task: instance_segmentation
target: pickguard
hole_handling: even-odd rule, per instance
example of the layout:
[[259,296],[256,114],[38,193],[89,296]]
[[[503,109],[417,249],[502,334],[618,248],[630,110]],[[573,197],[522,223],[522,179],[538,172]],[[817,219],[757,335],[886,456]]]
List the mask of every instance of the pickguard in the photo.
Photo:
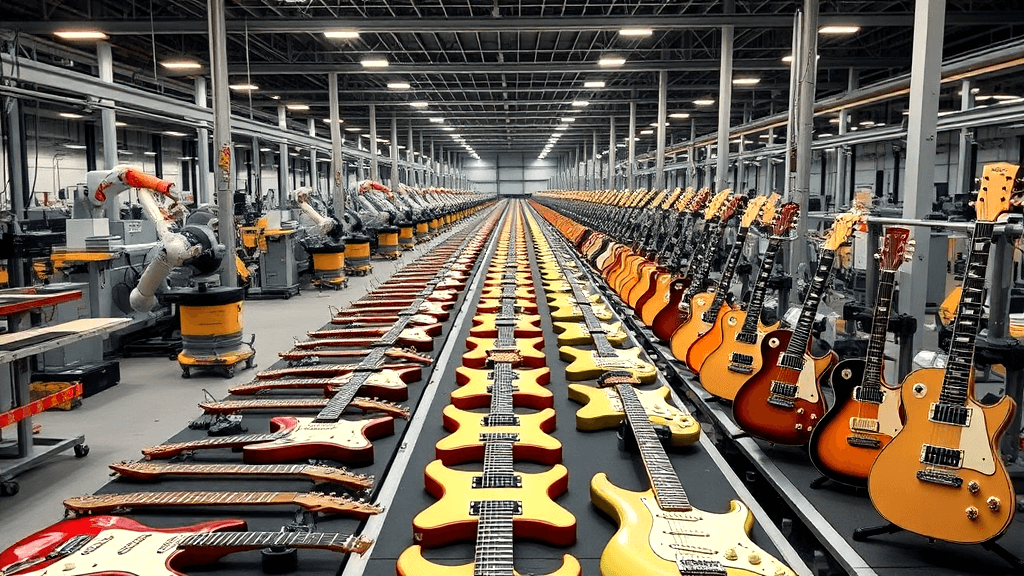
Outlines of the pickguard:
[[[118,572],[151,576],[169,576],[176,574],[164,566],[167,560],[177,548],[177,542],[193,534],[192,533],[170,534],[113,529],[108,529],[100,532],[86,545],[71,555],[61,558],[43,569],[23,573],[18,576],[83,576],[104,572]],[[161,550],[167,542],[172,544]]]
[[798,387],[797,398],[804,400],[811,403],[816,403],[819,401],[818,388],[816,380],[815,364],[813,359],[810,355],[804,354],[804,368],[800,371],[798,379],[796,383]]
[[285,437],[271,442],[258,444],[259,449],[275,446],[284,446],[307,443],[329,443],[351,448],[360,448],[370,446],[370,443],[363,434],[362,429],[367,421],[354,421],[340,420],[336,422],[316,423],[313,418],[295,418],[298,423]]

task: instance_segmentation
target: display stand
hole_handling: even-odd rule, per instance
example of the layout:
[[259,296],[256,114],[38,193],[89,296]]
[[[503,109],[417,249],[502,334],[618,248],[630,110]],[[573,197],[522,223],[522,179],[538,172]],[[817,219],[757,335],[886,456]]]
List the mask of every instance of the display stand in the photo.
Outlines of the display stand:
[[[994,540],[978,544],[984,549],[993,553],[1011,565],[1017,574],[1024,574],[1024,561],[1011,553]],[[886,534],[893,534],[904,531],[904,529],[892,523],[869,527],[857,528],[853,533],[853,540],[860,542],[866,541],[871,537]]]

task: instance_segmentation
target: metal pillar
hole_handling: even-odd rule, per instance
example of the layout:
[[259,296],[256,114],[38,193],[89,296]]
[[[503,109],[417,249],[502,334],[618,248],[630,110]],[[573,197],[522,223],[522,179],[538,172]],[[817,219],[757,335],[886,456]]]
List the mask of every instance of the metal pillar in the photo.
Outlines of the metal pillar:
[[[232,187],[233,159],[231,144],[230,101],[226,46],[226,33],[224,0],[208,0],[210,54],[214,117],[214,144],[218,152],[217,175],[215,179],[219,216],[226,223],[233,222],[233,191]],[[235,264],[235,227],[231,225],[222,225],[217,227],[219,240],[226,248],[225,255],[220,268],[221,284],[228,287],[237,287],[237,274]]]
[[430,145],[430,157],[429,161],[430,179],[430,183],[433,187],[438,185],[435,164],[435,145],[433,140],[431,140]]
[[[289,152],[287,142],[283,141],[279,143],[278,150],[279,159],[277,176],[278,188],[278,199],[277,204],[278,208],[282,208],[286,205],[288,196],[287,193],[289,186],[288,182],[289,176]],[[277,106],[278,118],[278,122],[280,130],[287,130],[287,123],[286,108],[282,105]]]
[[[968,194],[972,192],[974,181],[974,175],[970,170],[971,150],[973,142],[973,131],[966,127],[960,130],[957,162],[959,181],[959,190],[950,190],[950,194]],[[961,85],[961,110],[968,110],[974,107],[974,96],[970,80],[964,80]]]
[[796,241],[791,243],[790,274],[795,274],[797,265],[808,262],[807,244],[805,240],[812,155],[813,113],[816,83],[817,37],[819,0],[805,0],[800,57],[799,96],[797,112],[796,167],[794,182],[789,201],[799,203],[801,216],[796,225]]
[[[309,151],[310,173],[310,186],[315,190],[319,190],[319,182],[317,166],[317,156],[316,149],[311,146]],[[312,118],[307,118],[308,130],[311,137],[316,137],[316,131],[315,120]]]
[[[840,206],[847,196],[846,189],[847,153],[849,148],[845,146],[839,146],[835,149],[837,158],[836,171],[836,179],[835,192],[833,200],[835,206]],[[848,113],[845,108],[840,110],[838,129],[838,135],[842,136],[848,132]],[[857,70],[852,68],[849,70],[848,85],[848,90],[851,92],[857,88],[859,77]],[[870,300],[867,302],[874,302]]]
[[[25,207],[28,196],[28,171],[26,149],[26,141],[22,127],[22,119],[19,99],[14,97],[6,97],[0,100],[3,105],[0,111],[4,118],[4,131],[8,139],[9,144],[6,150],[6,155],[10,177],[10,192],[11,206],[16,222],[25,218]],[[12,256],[9,262],[9,282],[12,287],[23,286],[27,285],[23,262],[20,258]]]
[[[107,100],[100,101],[104,105],[101,111],[101,121],[103,145],[104,169],[111,169],[118,165],[116,123],[116,116],[113,106],[114,102]],[[111,46],[108,42],[97,42],[97,48],[98,64],[100,80],[105,83],[113,83],[113,66]],[[120,221],[120,215],[119,194],[112,194],[107,199],[105,206],[106,216],[111,221]]]
[[[212,202],[209,184],[210,165],[209,148],[209,131],[204,122],[197,130],[198,141],[197,146],[197,204],[206,204]],[[207,107],[207,80],[203,76],[195,78],[195,103],[200,106]]]
[[629,127],[627,137],[628,160],[626,185],[628,189],[632,190],[636,189],[635,172],[635,163],[636,165],[635,155],[636,117],[637,106],[636,99],[636,89],[631,89],[631,99],[629,105]]
[[251,191],[258,197],[262,197],[261,166],[261,157],[260,146],[258,138],[254,136],[251,139],[252,161],[251,170],[252,186]]
[[338,78],[337,73],[329,73],[329,106],[330,134],[332,149],[332,157],[331,168],[332,178],[330,183],[334,213],[340,219],[344,215],[346,207],[345,187],[346,173],[343,157],[338,89]]
[[419,145],[418,149],[422,176],[419,181],[421,186],[425,186],[428,184],[427,179],[427,161],[424,154],[425,150],[424,143],[424,135],[422,129],[419,133]]
[[600,174],[600,167],[598,147],[598,134],[596,130],[592,133],[592,149],[591,178],[591,184],[590,188],[595,190],[599,188]]
[[407,148],[406,159],[408,166],[406,169],[406,175],[407,183],[411,186],[415,186],[418,184],[417,180],[417,176],[414,172],[413,168],[414,164],[413,146],[413,134],[412,119],[409,122],[407,134]]
[[[922,218],[930,212],[933,194],[936,148],[936,127],[938,111],[945,8],[945,0],[915,0],[915,11],[907,142],[906,187],[903,211],[903,218]],[[924,318],[928,290],[929,250],[929,228],[912,228],[912,233],[918,239],[915,254],[907,272],[902,273],[900,281],[901,291],[900,307],[915,318]],[[919,330],[914,333],[913,350],[921,350],[925,330]]]
[[391,122],[390,150],[391,162],[391,169],[390,186],[393,190],[397,188],[400,182],[399,171],[398,135],[397,122],[397,115],[393,112]]
[[370,164],[370,179],[379,182],[379,171],[378,156],[377,137],[376,114],[375,104],[371,103],[369,106],[369,120],[370,126],[369,143],[369,147],[371,155]]
[[[728,188],[729,172],[728,167],[730,146],[729,141],[732,83],[734,26],[722,26],[722,40],[719,91],[717,146],[718,152],[715,187],[716,192]],[[732,0],[727,0],[724,8],[727,13],[732,11]]]
[[665,188],[665,157],[667,110],[667,70],[661,70],[658,74],[659,93],[658,91],[657,128],[656,135],[657,139],[656,158],[656,165],[653,188],[659,190]]
[[610,116],[609,137],[609,163],[608,186],[609,189],[616,189],[616,125],[615,116]]
[[786,149],[783,166],[785,175],[784,184],[784,201],[791,202],[792,175],[795,170],[795,148],[797,125],[797,113],[799,94],[798,86],[799,66],[802,56],[802,37],[801,39],[803,17],[802,12],[798,10],[794,16],[794,23],[792,41],[792,53],[790,67],[790,78],[786,140]]

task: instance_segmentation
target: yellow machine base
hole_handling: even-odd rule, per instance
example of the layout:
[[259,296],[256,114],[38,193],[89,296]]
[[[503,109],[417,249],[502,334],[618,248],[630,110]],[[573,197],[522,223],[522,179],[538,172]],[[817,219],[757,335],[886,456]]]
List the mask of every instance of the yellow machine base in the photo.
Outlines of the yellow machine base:
[[239,350],[214,356],[193,356],[187,351],[182,351],[178,356],[178,362],[182,369],[182,378],[191,378],[191,369],[204,369],[218,371],[226,378],[230,378],[234,376],[236,366],[245,363],[244,369],[254,368],[254,350]]
[[320,288],[331,288],[337,290],[348,286],[348,278],[344,276],[336,276],[338,277],[326,278],[317,278],[315,277],[310,280],[312,284]]
[[373,270],[373,266],[370,264],[364,264],[366,265],[348,266],[346,268],[346,273],[356,276],[365,276]]

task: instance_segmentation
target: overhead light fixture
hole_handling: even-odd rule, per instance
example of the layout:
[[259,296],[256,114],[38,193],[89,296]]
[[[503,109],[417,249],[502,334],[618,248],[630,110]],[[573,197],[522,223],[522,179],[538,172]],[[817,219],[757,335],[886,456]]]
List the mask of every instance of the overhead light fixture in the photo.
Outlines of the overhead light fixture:
[[782,62],[787,63],[792,63],[793,61],[793,55],[790,54],[781,58]]
[[760,83],[760,78],[754,77],[742,77],[738,78],[735,78],[731,81],[733,85],[745,86],[749,86],[756,85]]
[[673,113],[668,115],[669,118],[678,119],[685,119],[690,117],[690,113],[678,112],[677,113]]
[[624,28],[619,31],[620,36],[635,37],[645,37],[653,35],[653,30],[648,28]]
[[242,91],[255,91],[259,89],[258,85],[248,84],[233,84],[228,86],[231,90]]
[[441,129],[444,131],[454,131],[455,129],[454,127],[450,126],[445,126]]
[[875,125],[875,122],[870,120],[866,120],[858,123],[861,126],[866,127],[870,127]]
[[361,128],[355,127],[346,127],[345,130],[349,132],[360,132],[361,130]]
[[149,156],[156,156],[158,153],[154,151],[146,151],[142,153],[144,154],[142,155]]
[[715,104],[715,99],[705,98],[703,99],[697,99],[692,102],[698,106],[710,106]]
[[311,109],[307,104],[297,103],[287,104],[286,107],[288,110],[297,111],[303,111]]
[[181,70],[194,69],[199,69],[203,67],[199,62],[188,60],[176,60],[174,61],[167,61],[161,62],[162,66],[169,69]]
[[393,90],[406,90],[411,88],[411,84],[404,82],[387,82],[387,88]]
[[360,33],[358,31],[350,30],[329,30],[324,32],[324,37],[332,39],[356,39],[360,37]]
[[60,112],[59,115],[60,116],[64,118],[73,119],[79,119],[83,117],[83,115],[81,114],[69,112]]
[[850,34],[856,33],[860,30],[860,26],[848,25],[828,25],[818,29],[819,34],[837,35]]
[[128,124],[125,122],[120,121],[116,121],[115,124],[116,127],[126,127]]
[[58,31],[53,34],[65,40],[105,40],[109,38],[109,36],[101,31],[87,30],[68,30],[64,31]]
[[575,100],[570,104],[574,107],[585,107],[589,106],[589,101],[583,100]]
[[445,119],[438,117],[432,117],[428,120],[432,123],[443,123]]
[[832,118],[828,120],[830,124],[839,124],[840,122],[840,118]]
[[187,134],[175,131],[163,131],[162,134],[167,136],[176,137],[185,137],[186,135]]
[[280,100],[281,97],[278,95],[272,95],[269,97],[273,100]]
[[655,132],[654,131],[653,129],[643,129],[645,130],[641,130],[640,133],[642,135],[651,135]]
[[425,108],[429,105],[428,102],[422,101],[415,101],[410,103],[410,107],[411,106],[415,108]]
[[[654,122],[650,124],[651,127],[656,128],[658,127],[658,123],[656,122]],[[665,124],[666,127],[670,125],[667,121]]]
[[387,59],[382,57],[369,57],[365,58],[361,61],[361,65],[366,68],[382,68],[386,67],[390,64]]
[[610,67],[621,66],[625,64],[625,58],[621,56],[615,55],[607,55],[601,57],[598,62],[598,65],[604,67]]
[[605,81],[584,81],[584,88],[604,88],[606,85]]
[[570,123],[575,122],[576,118],[574,117],[564,117],[560,119],[561,122],[566,123]]
[[[331,122],[330,118],[324,118],[322,121],[325,123],[330,124]],[[343,119],[339,118],[338,121],[339,125],[340,124],[344,122]]]
[[82,150],[86,149],[86,145],[78,144],[64,144],[64,147],[69,149],[78,150]]
[[1020,98],[1019,96],[1008,95],[1004,94],[994,94],[989,97],[998,101],[1005,101],[1016,100]]
[[564,124],[557,126],[556,125],[555,130],[561,131],[562,130],[567,130],[569,126]]
[[267,147],[263,147],[259,148],[260,153],[261,152],[268,152],[272,151],[272,149]]
[[820,133],[822,134],[818,134],[818,138],[832,137],[835,135],[831,133]]
[[618,148],[625,148],[626,146],[626,144],[624,143],[617,143],[616,146]]

